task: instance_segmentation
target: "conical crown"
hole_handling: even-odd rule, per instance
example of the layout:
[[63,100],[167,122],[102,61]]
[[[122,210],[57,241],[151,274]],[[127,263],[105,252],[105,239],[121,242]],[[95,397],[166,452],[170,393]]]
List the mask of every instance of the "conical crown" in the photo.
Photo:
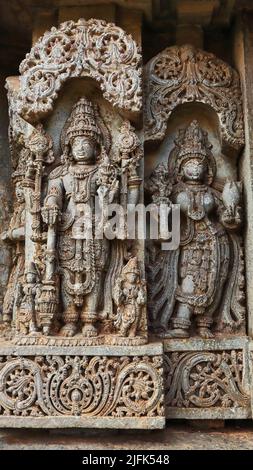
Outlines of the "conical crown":
[[73,106],[71,114],[68,120],[69,124],[66,131],[66,143],[69,143],[72,138],[79,136],[84,136],[84,135],[92,137],[95,141],[100,141],[101,136],[101,132],[99,128],[96,123],[96,117],[95,110],[93,104],[85,97],[83,97],[78,100],[78,102]]
[[201,128],[195,119],[186,129],[184,135],[183,141],[180,144],[179,158],[187,155],[191,154],[195,156],[197,155],[205,157],[208,155],[208,148],[210,148],[210,143],[208,146],[207,139],[207,133]]
[[133,273],[139,274],[138,262],[136,257],[132,257],[134,258],[131,258],[122,270],[122,274]]

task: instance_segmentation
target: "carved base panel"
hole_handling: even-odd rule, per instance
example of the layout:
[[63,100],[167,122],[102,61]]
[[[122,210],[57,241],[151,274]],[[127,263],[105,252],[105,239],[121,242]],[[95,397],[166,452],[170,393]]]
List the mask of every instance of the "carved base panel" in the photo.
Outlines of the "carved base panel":
[[116,335],[101,335],[94,337],[85,337],[81,334],[70,338],[68,338],[57,336],[47,336],[36,334],[37,335],[30,334],[26,336],[24,335],[15,336],[12,340],[14,344],[22,346],[24,345],[29,346],[60,346],[64,347],[81,346],[101,346],[105,345],[126,346],[136,346],[145,344],[148,338],[139,336],[129,337],[123,337]]
[[163,375],[163,360],[161,343],[133,347],[111,346],[93,346],[85,348],[78,346],[72,348],[51,346],[49,356],[47,346],[15,346],[8,343],[1,343],[0,351],[0,427],[68,428],[72,427],[85,428],[119,428],[160,429],[165,426]]
[[193,419],[247,419],[252,417],[250,398],[249,348],[249,340],[245,337],[232,337],[224,339],[212,339],[204,340],[193,338],[186,340],[165,340],[164,346],[165,392],[166,418]]

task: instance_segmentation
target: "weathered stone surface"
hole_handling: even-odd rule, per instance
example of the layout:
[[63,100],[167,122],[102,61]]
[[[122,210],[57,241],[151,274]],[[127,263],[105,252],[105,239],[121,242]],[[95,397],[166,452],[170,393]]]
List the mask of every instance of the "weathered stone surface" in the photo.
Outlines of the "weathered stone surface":
[[5,429],[0,431],[0,449],[9,450],[34,450],[67,450],[72,449],[85,451],[96,450],[146,450],[148,453],[151,450],[163,450],[167,451],[174,450],[253,450],[253,442],[252,423],[243,424],[235,426],[228,426],[223,430],[210,430],[206,431],[193,429],[188,423],[172,423],[168,421],[166,430],[147,431],[143,430],[137,431],[130,430],[104,431],[92,430],[84,431],[76,430],[65,431],[53,430],[49,432],[45,430],[24,430]]
[[179,205],[181,214],[179,245],[172,250],[163,250],[163,246],[156,241],[147,245],[148,308],[150,313],[150,328],[161,337],[177,337],[186,338],[196,333],[204,339],[221,332],[233,332],[239,333],[245,331],[244,280],[244,269],[242,243],[239,230],[242,222],[241,182],[220,182],[216,177],[216,163],[208,137],[208,133],[201,128],[195,119],[187,128],[179,129],[175,144],[168,157],[167,165],[160,163],[147,181],[146,188],[154,203],[167,205],[170,209],[173,203]]
[[196,338],[190,340],[166,340],[164,344],[165,378],[165,394],[166,414],[167,418],[208,419],[247,419],[252,417],[250,398],[251,391],[249,365],[249,341],[246,337],[218,339],[201,340]]
[[[245,335],[248,312],[251,333],[251,189],[250,139],[251,119],[249,85],[250,28],[247,22],[245,37],[239,27],[236,36],[238,42],[234,58],[243,85],[244,103],[237,72],[221,59],[223,53],[211,54],[210,37],[201,27],[218,22],[217,12],[222,10],[221,3],[207,0],[198,9],[199,25],[194,25],[189,45],[181,44],[194,18],[187,2],[174,2],[179,19],[176,28],[169,32],[167,44],[173,44],[172,36],[176,38],[177,45],[166,49],[153,58],[145,68],[146,155],[145,162],[148,198],[158,205],[165,203],[170,210],[175,202],[181,206],[181,227],[179,248],[164,254],[160,248],[161,239],[147,250],[149,329],[165,343],[150,343],[146,314],[146,291],[143,241],[126,241],[125,215],[127,203],[143,202],[143,152],[141,59],[141,12],[151,2],[144,0],[136,4],[136,11],[119,8],[114,5],[99,6],[97,19],[89,19],[97,7],[79,7],[65,1],[38,17],[33,33],[34,46],[21,65],[21,76],[8,79],[10,126],[9,131],[14,190],[12,217],[8,212],[6,184],[8,164],[1,181],[2,218],[6,225],[2,238],[5,242],[0,259],[0,298],[7,284],[3,307],[0,349],[0,426],[47,428],[75,427],[156,429],[164,426],[165,418],[208,419],[222,420],[252,418],[250,371],[252,346]],[[92,211],[83,213],[85,224],[95,230],[99,223],[93,212],[96,195],[101,203],[103,229],[109,203],[120,203],[124,210],[122,227],[114,240],[83,239],[74,229],[77,213],[87,202]],[[239,174],[237,160],[244,143],[243,110],[246,118],[246,145]],[[247,313],[245,309],[244,227],[246,227],[246,255]],[[70,20],[44,33],[56,18],[59,6],[59,19]],[[231,9],[227,8],[220,20],[222,24],[230,19]],[[102,21],[101,17],[118,20],[116,25]],[[13,256],[12,269],[8,269],[10,246]],[[163,373],[166,387],[164,412]],[[242,181],[247,202],[244,207]],[[45,34],[37,42],[39,30]],[[77,19],[83,10],[85,20]],[[204,43],[208,51],[198,50]],[[199,2],[191,1],[194,9]]]
[[238,74],[230,66],[213,55],[189,45],[179,46],[174,46],[166,49],[151,59],[145,67],[146,90],[145,97],[145,137],[147,141],[162,140],[165,135],[168,120],[173,110],[184,103],[197,102],[209,105],[217,114],[219,121],[222,139],[233,148],[240,149],[244,143],[244,138],[242,104],[242,99]]
[[[86,355],[75,355],[74,349],[62,348],[61,355],[54,353],[54,348],[48,353],[48,348],[44,348],[44,353],[33,348],[26,348],[26,355],[21,354],[22,348],[14,348],[15,355],[1,356],[0,373],[0,406],[1,410],[0,427],[44,427],[51,428],[74,427],[139,428],[148,429],[164,427],[165,423],[163,401],[164,397],[163,382],[163,355],[154,355],[154,351],[151,345],[147,356],[147,349],[142,347],[127,357],[125,348],[120,348],[124,355],[119,355],[119,349],[115,351],[113,347],[107,348],[87,349]],[[0,352],[6,354],[8,348],[2,347]],[[64,350],[68,353],[66,357]],[[145,356],[141,355],[143,350]]]

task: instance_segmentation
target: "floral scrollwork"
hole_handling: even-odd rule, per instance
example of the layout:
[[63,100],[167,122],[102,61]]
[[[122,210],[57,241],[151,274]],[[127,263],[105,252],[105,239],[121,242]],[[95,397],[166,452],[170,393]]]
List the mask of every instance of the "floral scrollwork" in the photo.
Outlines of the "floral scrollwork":
[[151,357],[145,356],[138,357],[84,356],[37,356],[36,358],[24,357],[13,358],[7,357],[1,358],[0,375],[0,414],[4,415],[39,416],[87,416],[91,417],[116,416],[124,417],[163,416],[164,412],[163,401],[162,356]]
[[179,352],[168,353],[165,355],[166,377],[166,404],[168,407],[189,408],[202,408],[219,407],[223,408],[236,407],[248,407],[250,399],[243,383],[243,351],[233,351],[195,352],[197,351],[178,353]]
[[197,49],[190,45],[168,47],[149,61],[145,68],[146,81],[145,116],[145,126],[146,140],[162,140],[165,135],[168,120],[175,107],[185,103],[196,102],[208,105],[216,112],[219,120],[222,139],[232,147],[238,150],[244,145],[242,98],[239,79],[237,72],[213,54]]
[[37,415],[42,413],[45,409],[42,398],[42,378],[39,366],[33,361],[29,359],[20,357],[22,358],[12,359],[3,365],[0,371],[0,406],[5,410],[5,414],[12,414],[25,416],[29,414]]
[[130,35],[128,35],[120,28],[111,23],[100,20],[92,19],[88,20],[80,19],[77,23],[71,20],[61,24],[58,29],[54,27],[40,38],[20,65],[21,81],[21,88],[19,96],[19,113],[28,120],[36,120],[52,110],[53,102],[57,98],[59,90],[67,79],[75,77],[89,77],[95,79],[99,84],[106,99],[119,107],[139,112],[141,108],[141,56],[137,45]]

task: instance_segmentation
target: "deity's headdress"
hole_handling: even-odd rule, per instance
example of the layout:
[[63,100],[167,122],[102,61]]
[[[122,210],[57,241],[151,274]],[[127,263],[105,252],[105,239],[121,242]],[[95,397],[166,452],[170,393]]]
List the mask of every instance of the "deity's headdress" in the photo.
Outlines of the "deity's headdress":
[[111,143],[110,140],[110,135],[108,130],[99,114],[97,106],[85,97],[81,97],[73,107],[71,113],[64,126],[61,137],[61,144],[64,155],[68,155],[69,145],[74,137],[83,136],[89,136],[96,144],[100,145],[104,144],[107,151],[109,151]]
[[132,257],[128,262],[123,268],[122,270],[122,274],[132,273],[139,274],[140,274],[140,272],[138,266],[138,262],[136,257]]
[[170,174],[174,176],[178,180],[180,180],[182,176],[182,167],[185,162],[191,160],[189,159],[199,160],[206,163],[208,170],[208,183],[211,184],[216,172],[216,165],[214,157],[211,151],[212,145],[208,139],[208,133],[201,128],[195,119],[187,128],[180,130],[175,141],[175,146],[170,155],[168,165]]

